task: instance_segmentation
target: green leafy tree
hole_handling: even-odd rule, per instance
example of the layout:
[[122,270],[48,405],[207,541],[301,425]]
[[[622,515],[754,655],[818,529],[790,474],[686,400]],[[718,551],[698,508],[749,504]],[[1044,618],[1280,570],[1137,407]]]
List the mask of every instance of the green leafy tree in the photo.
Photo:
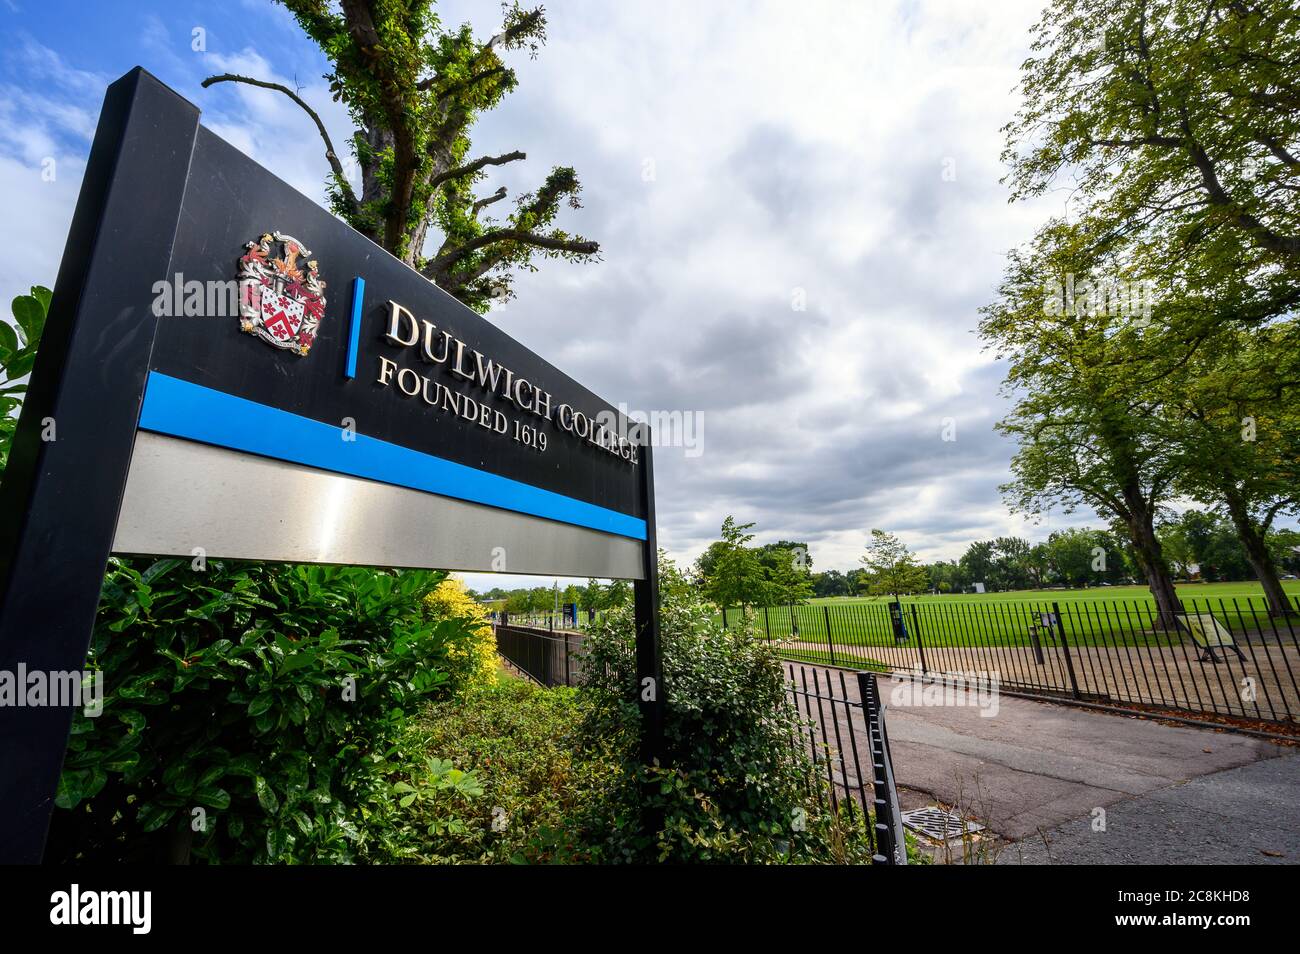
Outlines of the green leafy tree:
[[1086,528],[1070,528],[1050,534],[1045,544],[1051,576],[1062,585],[1073,587],[1096,585],[1103,582],[1117,582],[1122,578],[1125,567],[1121,549],[1111,535],[1103,531]]
[[821,597],[848,596],[851,592],[846,575],[838,570],[831,569],[820,573],[813,574],[814,596]]
[[767,545],[757,549],[756,556],[763,575],[763,581],[760,591],[759,601],[768,606],[788,605],[805,602],[814,591],[813,579],[807,568],[806,546],[798,545],[793,547]]
[[1029,541],[1018,537],[999,537],[991,542],[992,550],[995,588],[1002,590],[1024,589],[1030,586],[1033,581],[1030,565],[1033,548]]
[[926,567],[929,578],[930,588],[940,593],[963,592],[972,582],[962,564],[958,561],[937,561]]
[[1050,568],[1046,544],[1040,543],[1032,546],[1024,559],[1024,568],[1030,579],[1031,585],[1038,588],[1044,587]]
[[[1022,442],[1009,492],[1018,506],[1033,508],[1047,501],[1089,505],[1124,530],[1167,626],[1177,604],[1153,524],[1162,501],[1181,489],[1222,502],[1223,490],[1206,486],[1214,455],[1203,450],[1210,441],[1182,398],[1198,396],[1196,363],[1215,350],[1207,343],[1231,328],[1266,329],[1300,303],[1300,82],[1300,12],[1287,0],[1227,4],[1206,0],[1053,0],[1035,29],[1031,55],[1022,66],[1023,107],[1005,132],[1013,198],[1030,198],[1062,185],[1071,187],[1072,223],[1048,222],[1026,252],[1013,252],[998,304],[988,311],[981,331],[1014,361],[1007,383],[1028,393],[1002,428]],[[1068,277],[1065,286],[1120,287],[1151,280],[1160,308],[1136,318],[1076,309],[1071,293],[1045,297],[1055,321],[1032,313],[1028,288]],[[1235,519],[1266,579],[1268,510],[1282,498],[1249,492]],[[1247,483],[1239,471],[1232,479],[1238,491]]]
[[1001,488],[1014,510],[1037,516],[1059,505],[1067,514],[1084,505],[1124,528],[1165,627],[1173,627],[1180,605],[1154,529],[1159,508],[1173,496],[1173,483],[1185,465],[1184,425],[1162,413],[1162,396],[1151,384],[1174,373],[1184,357],[1171,349],[1156,355],[1147,346],[1147,315],[1043,296],[1044,276],[1093,275],[1100,284],[1108,274],[1131,282],[1135,267],[1121,255],[1098,255],[1089,249],[1089,229],[1056,222],[1041,230],[1026,249],[1012,251],[997,301],[984,308],[979,334],[999,358],[1009,361],[1003,392],[1016,399],[1012,410],[996,427],[1019,444],[1011,466],[1013,479]]
[[975,541],[970,544],[960,560],[961,569],[971,583],[982,583],[991,588],[995,588],[994,575],[995,555],[992,541]]
[[1300,531],[1288,528],[1281,528],[1273,531],[1269,536],[1268,542],[1271,554],[1276,564],[1279,568],[1293,576],[1300,572]]
[[1007,132],[1006,160],[1014,198],[1037,196],[1064,184],[1071,187],[1072,207],[1100,226],[1089,233],[1089,250],[1100,254],[1118,242],[1132,245],[1149,272],[1203,298],[1186,316],[1191,326],[1212,326],[1225,319],[1255,323],[1286,312],[1300,300],[1300,127],[1300,12],[1292,0],[1225,3],[1214,0],[1052,0],[1033,31],[1032,53],[1022,66],[1023,105]]
[[581,588],[578,602],[579,608],[585,611],[599,610],[604,608],[605,589],[595,578],[588,580],[586,585]]
[[341,157],[317,112],[295,92],[280,84],[230,73],[208,77],[203,86],[233,81],[285,94],[308,115],[321,137],[329,166],[328,193],[332,208],[344,221],[477,311],[512,297],[512,274],[519,269],[534,270],[537,256],[587,261],[599,253],[598,243],[559,229],[555,222],[563,205],[579,208],[581,187],[573,168],[555,167],[536,190],[516,197],[512,210],[497,220],[486,211],[508,197],[505,186],[483,196],[478,190],[489,168],[526,159],[524,151],[473,156],[470,133],[475,121],[517,87],[519,79],[502,54],[524,50],[534,57],[545,40],[545,11],[507,3],[501,29],[487,40],[475,37],[470,26],[444,27],[429,0],[280,0],[330,61],[329,85],[334,98],[346,104],[356,129],[349,144],[360,171],[360,190],[350,183]]
[[1181,577],[1191,578],[1192,568],[1197,561],[1187,537],[1186,529],[1181,521],[1167,521],[1157,524],[1157,534],[1166,557],[1172,569]]
[[873,596],[888,595],[896,597],[925,591],[928,584],[928,577],[925,570],[906,546],[894,535],[874,528],[865,553],[861,558],[867,573],[867,589]]
[[1229,326],[1210,338],[1177,374],[1165,380],[1167,413],[1188,424],[1182,432],[1187,443],[1186,464],[1177,482],[1182,493],[1222,510],[1229,519],[1255,577],[1259,580],[1272,615],[1283,616],[1295,611],[1283,589],[1267,540],[1277,518],[1300,511],[1300,411],[1297,407],[1297,392],[1300,388],[1300,323],[1293,320],[1250,331]]
[[721,607],[736,606],[747,607],[759,600],[764,593],[764,572],[756,554],[749,544],[755,536],[750,532],[754,523],[739,524],[728,514],[721,527],[721,539],[710,547],[711,558],[707,570],[700,566],[705,581],[704,588],[705,596]]
[[631,584],[625,580],[612,580],[606,588],[604,602],[606,608],[615,609],[623,607],[631,603],[633,596],[633,590]]
[[553,589],[548,586],[539,586],[529,589],[528,594],[528,612],[533,613],[544,613],[552,611],[555,602]]
[[763,559],[766,554],[775,551],[780,551],[789,555],[795,567],[811,572],[813,564],[809,546],[806,542],[781,540],[774,543],[764,544],[755,548],[758,556]]
[[709,544],[695,563],[695,570],[700,579],[707,580],[713,576],[719,560],[726,551],[727,544],[722,539]]
[[1188,568],[1197,567],[1201,578],[1208,582],[1250,579],[1253,575],[1252,567],[1246,551],[1231,522],[1213,512],[1190,509],[1161,527],[1163,534],[1171,537],[1175,550]]

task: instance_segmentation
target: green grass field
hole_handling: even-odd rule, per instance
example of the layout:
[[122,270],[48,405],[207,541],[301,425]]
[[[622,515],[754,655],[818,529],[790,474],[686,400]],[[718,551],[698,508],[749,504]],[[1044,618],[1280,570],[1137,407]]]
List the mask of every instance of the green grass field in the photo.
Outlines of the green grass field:
[[[1151,604],[1151,591],[1144,586],[1093,586],[1086,590],[1014,590],[1009,593],[971,593],[945,594],[938,597],[906,597],[904,602],[931,603],[1049,603],[1056,599],[1058,603],[1076,603],[1102,599],[1137,599]],[[1256,582],[1239,582],[1239,584],[1183,584],[1178,587],[1178,595],[1185,600],[1239,600],[1252,599],[1264,607],[1264,592]],[[812,604],[863,603],[880,603],[883,599],[871,597],[826,597],[810,600]],[[1300,596],[1300,580],[1283,580],[1282,587],[1292,599]]]
[[[1085,589],[1047,589],[978,594],[948,594],[936,596],[924,595],[904,598],[904,602],[931,603],[1029,602],[1038,603],[1056,601],[1060,603],[1106,600],[1135,600],[1152,603],[1150,592],[1144,585],[1129,586],[1102,586]],[[1260,607],[1264,606],[1263,594],[1259,584],[1254,582],[1183,584],[1177,587],[1179,596],[1186,601],[1251,600]],[[868,597],[829,597],[810,600],[810,605],[838,605],[858,603],[881,603],[884,599]],[[1283,588],[1293,600],[1300,596],[1300,580],[1283,581]]]
[[[1154,603],[1147,588],[1139,586],[1114,586],[1075,590],[1044,590],[998,593],[907,597],[902,600],[905,624],[914,644],[917,630],[927,645],[959,647],[965,645],[1030,645],[1035,637],[1048,646],[1063,637],[1071,643],[1102,646],[1166,645],[1184,640],[1182,636],[1163,631],[1154,620]],[[760,635],[786,643],[807,644],[811,654],[832,643],[841,651],[896,645],[888,600],[863,597],[817,598],[804,605],[757,609],[754,622]],[[1260,586],[1254,583],[1188,584],[1178,588],[1187,613],[1211,615],[1241,639],[1260,633],[1267,639],[1295,641],[1300,623],[1270,620]],[[1054,603],[1060,610],[1059,625],[1043,626],[1042,614],[1051,614]],[[1300,595],[1300,580],[1283,584],[1293,600]],[[739,611],[730,610],[727,619],[734,626]]]

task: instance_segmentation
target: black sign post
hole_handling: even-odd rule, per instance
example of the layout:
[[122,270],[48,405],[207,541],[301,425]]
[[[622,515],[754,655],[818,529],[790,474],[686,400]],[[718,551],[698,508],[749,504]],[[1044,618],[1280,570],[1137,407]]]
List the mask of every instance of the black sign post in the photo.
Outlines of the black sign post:
[[[40,347],[0,491],[0,673],[71,673],[83,670],[108,556],[113,552],[626,578],[634,580],[646,758],[657,755],[664,697],[659,672],[657,574],[650,442],[613,408],[204,128],[195,107],[138,67],[108,88]],[[39,862],[74,709],[73,705],[19,705],[0,707],[0,862]]]

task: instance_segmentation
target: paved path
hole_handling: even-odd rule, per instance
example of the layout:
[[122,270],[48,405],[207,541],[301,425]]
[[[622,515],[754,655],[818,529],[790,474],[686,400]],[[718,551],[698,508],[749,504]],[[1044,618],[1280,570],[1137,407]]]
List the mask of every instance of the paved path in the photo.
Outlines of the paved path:
[[[979,709],[975,693],[950,691],[948,706],[906,706],[896,692],[898,681],[882,677],[881,690],[888,706],[886,719],[895,771],[905,809],[938,802],[962,807],[1003,838],[1020,842],[1024,860],[1048,860],[1029,846],[1046,832],[1064,850],[1078,844],[1080,819],[1090,823],[1094,809],[1106,809],[1113,851],[1130,862],[1199,861],[1198,846],[1224,837],[1224,817],[1245,819],[1252,805],[1270,810],[1269,824],[1300,832],[1300,758],[1293,749],[1239,734],[1179,726],[1024,699],[999,696],[996,708]],[[1269,837],[1289,861],[1300,862],[1296,841]],[[1145,804],[1155,804],[1167,821],[1133,821]],[[1241,807],[1209,812],[1206,808],[1230,798]],[[1259,764],[1253,773],[1217,778],[1221,773]],[[1268,856],[1245,854],[1240,860],[1268,861]],[[793,670],[823,673],[825,669],[795,665]],[[1206,780],[1196,787],[1182,791],[1191,780]],[[847,680],[850,698],[856,698],[853,680]],[[1015,845],[1003,852],[1014,861]]]
[[1289,753],[1281,757],[1263,760],[1163,788],[1147,794],[1118,802],[1106,809],[1104,831],[1096,830],[1092,817],[1081,818],[1004,848],[996,860],[1001,864],[1152,864],[1215,864],[1300,863],[1300,754]]

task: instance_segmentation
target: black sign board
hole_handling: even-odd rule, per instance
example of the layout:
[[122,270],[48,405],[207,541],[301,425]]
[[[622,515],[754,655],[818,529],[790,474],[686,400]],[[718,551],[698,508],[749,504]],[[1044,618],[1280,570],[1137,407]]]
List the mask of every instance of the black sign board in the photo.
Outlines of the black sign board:
[[908,635],[901,605],[896,599],[894,603],[889,604],[889,612],[894,639],[898,642],[907,641]]
[[[647,758],[656,747],[660,708],[653,485],[649,436],[599,398],[199,125],[199,110],[139,68],[112,84],[107,93],[29,390],[0,492],[0,671],[65,672],[82,669],[109,553],[169,554],[627,578],[635,581],[640,675],[655,682],[643,705]],[[0,711],[0,860],[38,861],[73,710],[42,705]]]

